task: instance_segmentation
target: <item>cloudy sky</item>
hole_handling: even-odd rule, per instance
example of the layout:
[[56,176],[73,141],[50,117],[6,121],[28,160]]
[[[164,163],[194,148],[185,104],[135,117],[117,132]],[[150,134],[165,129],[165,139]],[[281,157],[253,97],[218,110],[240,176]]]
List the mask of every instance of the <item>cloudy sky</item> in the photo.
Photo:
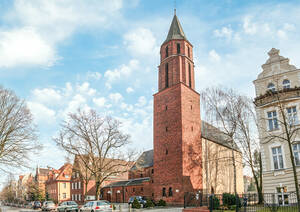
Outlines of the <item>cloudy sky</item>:
[[[122,121],[124,130],[131,135],[132,145],[141,151],[152,149],[152,125],[153,95],[157,90],[157,67],[159,63],[159,48],[166,37],[173,16],[174,0],[51,0],[47,1],[29,0],[0,0],[0,84],[4,87],[14,90],[18,96],[25,99],[39,129],[39,140],[45,147],[41,154],[33,156],[32,167],[49,165],[58,169],[64,162],[64,153],[56,147],[52,139],[57,133],[61,122],[69,112],[73,112],[79,107],[86,109],[92,108],[104,115],[110,115]],[[300,28],[300,1],[254,0],[250,1],[228,0],[177,0],[177,14],[188,39],[194,46],[196,81],[196,90],[200,91],[207,86],[222,85],[233,88],[249,96],[254,97],[254,88],[252,82],[261,70],[261,66],[267,59],[267,52],[273,47],[281,49],[280,54],[291,59],[291,63],[300,68],[300,44],[299,40]]]

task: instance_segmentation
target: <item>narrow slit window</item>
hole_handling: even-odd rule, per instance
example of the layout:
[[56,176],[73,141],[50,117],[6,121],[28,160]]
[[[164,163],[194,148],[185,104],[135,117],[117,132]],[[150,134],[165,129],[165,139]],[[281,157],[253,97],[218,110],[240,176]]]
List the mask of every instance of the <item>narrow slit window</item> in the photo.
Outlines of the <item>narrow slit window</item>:
[[177,54],[180,54],[180,45],[181,44],[177,43]]
[[165,56],[167,59],[168,55],[168,45],[165,49]]
[[189,62],[189,87],[191,87],[191,66]]
[[165,68],[165,87],[168,88],[169,86],[169,82],[168,69],[168,63],[166,63]]

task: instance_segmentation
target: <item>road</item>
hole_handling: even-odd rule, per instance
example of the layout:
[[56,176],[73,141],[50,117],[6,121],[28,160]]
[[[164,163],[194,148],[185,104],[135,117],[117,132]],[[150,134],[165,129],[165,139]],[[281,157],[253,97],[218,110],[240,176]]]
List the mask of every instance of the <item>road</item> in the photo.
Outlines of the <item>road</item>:
[[[131,212],[141,212],[145,211],[150,212],[182,212],[182,208],[155,208],[151,209],[131,209]],[[1,206],[2,212],[30,212],[28,211],[36,212],[41,210],[26,209],[20,208],[16,208],[5,206]],[[128,208],[124,208],[120,210],[119,210],[118,206],[117,209],[113,211],[116,212],[129,212],[129,210]]]

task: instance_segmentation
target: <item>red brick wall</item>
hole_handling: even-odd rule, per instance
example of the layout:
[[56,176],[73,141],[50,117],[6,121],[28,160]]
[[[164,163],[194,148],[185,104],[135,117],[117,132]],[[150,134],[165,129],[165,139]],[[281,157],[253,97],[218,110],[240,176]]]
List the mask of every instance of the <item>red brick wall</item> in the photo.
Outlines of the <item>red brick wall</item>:
[[[184,192],[188,191],[197,190],[202,188],[201,140],[200,97],[198,93],[194,91],[194,71],[192,46],[189,42],[182,40],[173,40],[162,45],[161,50],[161,64],[159,67],[159,92],[154,95],[154,158],[154,190],[155,200],[163,199],[172,204],[182,204],[184,200]],[[169,77],[169,87],[166,89],[165,74],[165,64],[168,63]],[[189,87],[189,75],[188,64],[191,64],[191,87]],[[169,56],[165,58],[165,48],[168,44]],[[177,43],[180,43],[181,49],[180,54],[177,54]],[[168,196],[169,188],[172,188],[173,196]],[[161,195],[164,187],[166,190],[166,196]],[[190,50],[190,58],[188,55],[188,46]]]
[[153,173],[152,174],[153,167],[149,167],[145,168],[142,168],[137,170],[133,170],[129,171],[129,179],[141,178],[148,177],[152,177]]
[[108,188],[104,188],[102,189],[103,199],[107,200],[111,202],[128,202],[129,198],[132,196],[143,196],[151,199],[153,198],[152,195],[153,192],[152,185],[151,181],[147,182],[143,182],[143,184],[141,185],[131,186],[121,187],[123,186],[118,187]]

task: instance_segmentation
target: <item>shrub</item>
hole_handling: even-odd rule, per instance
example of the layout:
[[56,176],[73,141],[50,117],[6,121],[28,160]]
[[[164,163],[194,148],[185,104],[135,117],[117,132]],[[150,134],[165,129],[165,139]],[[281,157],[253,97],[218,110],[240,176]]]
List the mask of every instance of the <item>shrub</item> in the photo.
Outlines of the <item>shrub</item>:
[[230,208],[230,210],[236,210],[236,205],[231,205]]
[[147,208],[154,207],[155,206],[152,200],[151,199],[147,199],[145,204],[144,207]]
[[[213,203],[212,208],[213,210],[218,209],[220,206],[220,201],[216,196],[212,196],[209,198],[212,198],[212,205]],[[209,199],[210,203],[210,207],[211,205],[211,199]]]
[[161,199],[160,199],[158,203],[158,206],[166,206],[166,201],[165,201]]
[[141,207],[141,205],[137,199],[135,198],[132,204],[132,208],[135,208],[140,209]]
[[222,197],[223,203],[223,205],[229,206],[234,205],[236,205],[236,200],[235,195],[228,193],[223,193]]

